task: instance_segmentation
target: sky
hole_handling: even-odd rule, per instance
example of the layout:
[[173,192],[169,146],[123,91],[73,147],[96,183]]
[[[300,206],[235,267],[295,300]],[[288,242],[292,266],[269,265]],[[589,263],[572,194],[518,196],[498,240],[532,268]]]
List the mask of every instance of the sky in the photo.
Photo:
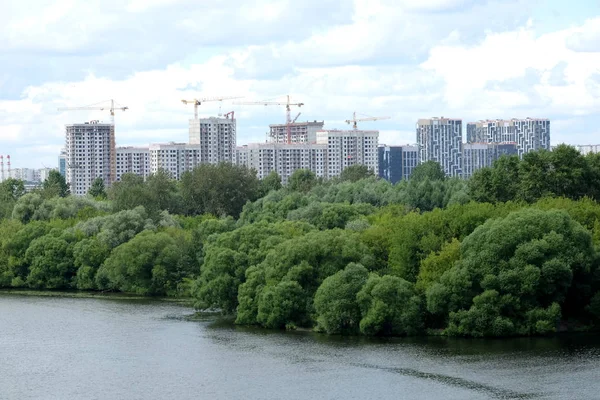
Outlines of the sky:
[[551,144],[600,144],[600,0],[295,0],[209,0],[3,0],[0,4],[0,154],[11,155],[12,167],[56,167],[59,150],[64,146],[64,124],[94,120],[111,121],[107,111],[57,111],[59,107],[89,106],[112,99],[129,110],[115,115],[117,145],[146,145],[151,142],[188,141],[188,119],[193,117],[193,106],[181,104],[181,99],[239,96],[243,99],[203,103],[199,109],[201,118],[235,110],[238,145],[264,141],[270,123],[285,123],[285,110],[283,106],[236,105],[234,101],[284,101],[286,95],[305,106],[292,109],[292,118],[300,111],[299,121],[325,120],[325,128],[345,129],[354,111],[359,116],[384,116],[390,119],[359,123],[359,128],[380,130],[380,143],[391,145],[415,143],[415,122],[420,118],[443,116],[463,119],[463,124],[482,119],[537,117],[551,119]]

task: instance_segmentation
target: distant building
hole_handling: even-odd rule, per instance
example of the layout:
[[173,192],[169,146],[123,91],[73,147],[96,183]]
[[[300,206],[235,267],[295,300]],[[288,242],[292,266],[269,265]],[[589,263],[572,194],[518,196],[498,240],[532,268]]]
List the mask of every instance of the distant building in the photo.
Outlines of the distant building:
[[516,143],[504,143],[500,144],[496,143],[468,143],[463,145],[463,178],[467,179],[471,177],[475,171],[479,169],[492,166],[497,159],[503,155],[514,155],[518,154]]
[[551,150],[550,139],[550,121],[546,119],[531,118],[519,119],[514,118],[509,120],[484,120],[467,124],[467,143],[516,143],[518,155],[521,157],[528,152],[544,149]]
[[54,171],[58,169],[56,168],[42,168],[37,171],[38,176],[37,181],[39,182],[43,182],[48,178],[51,171]]
[[401,180],[408,180],[410,177],[414,168],[418,165],[418,146],[393,146],[379,145],[378,150],[378,176],[394,184]]
[[65,148],[61,149],[60,154],[58,160],[58,169],[61,175],[66,178],[67,164],[67,153]]
[[27,182],[39,182],[39,174],[38,170],[33,169],[29,168],[13,168],[10,172],[10,178],[21,180]]
[[378,173],[378,145],[379,131],[349,130],[322,130],[317,133],[317,144],[327,144],[327,150],[326,177],[331,178],[340,175],[343,170],[348,167],[354,165],[365,165],[376,174]]
[[299,169],[308,169],[314,172],[317,177],[327,177],[326,163],[327,159],[327,146],[323,144],[297,144],[275,143],[255,143],[237,147],[237,151],[236,161],[238,165],[243,165],[249,168],[256,170],[258,179],[263,179],[274,170],[280,176],[283,184],[286,184],[289,178],[293,172]]
[[177,143],[171,142],[162,144],[150,144],[149,148],[150,156],[150,174],[154,174],[160,170],[163,170],[169,173],[173,179],[179,180],[184,172],[190,171],[201,163],[201,145],[197,144]]
[[116,180],[120,182],[122,174],[131,173],[141,176],[145,179],[150,175],[151,160],[150,162],[150,147],[135,147],[116,147]]
[[[290,135],[291,143],[299,144],[314,143],[316,142],[316,136],[317,132],[323,130],[324,125],[324,121],[317,122],[316,120],[312,122],[296,122],[290,124]],[[270,131],[269,134],[271,142],[280,143],[287,143],[287,124],[269,124]]]
[[92,121],[81,124],[74,124],[66,125],[66,180],[73,195],[85,195],[96,178],[102,178],[107,188],[116,180],[116,158],[114,125],[101,123],[97,121]]
[[600,151],[600,144],[595,144],[597,145],[576,145],[574,146],[581,154],[586,155],[592,153],[599,153]]
[[235,162],[236,130],[236,119],[210,117],[212,118],[192,119],[189,120],[189,145],[200,145],[200,158],[202,163],[215,164],[222,162],[227,162],[231,163]]
[[417,144],[419,151],[419,163],[434,161],[438,162],[447,176],[454,177],[462,176],[462,119],[442,118],[419,119],[417,123],[416,134],[417,132]]

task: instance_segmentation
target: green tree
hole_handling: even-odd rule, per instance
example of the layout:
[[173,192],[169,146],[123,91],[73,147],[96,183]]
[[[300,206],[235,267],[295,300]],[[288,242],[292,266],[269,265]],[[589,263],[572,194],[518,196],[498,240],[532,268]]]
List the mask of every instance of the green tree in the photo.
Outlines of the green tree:
[[260,183],[260,187],[261,197],[266,195],[272,191],[276,191],[282,188],[281,178],[277,172],[273,170],[265,177],[264,177]]
[[181,190],[183,201],[183,207],[187,215],[211,214],[217,216],[229,215],[237,218],[246,202],[256,200],[260,193],[260,185],[255,172],[243,166],[239,166],[228,163],[221,163],[217,165],[203,164],[182,175],[181,182]]
[[308,192],[316,185],[317,181],[316,175],[311,170],[307,169],[298,169],[291,174],[288,180],[288,186],[290,190],[298,192]]
[[47,178],[42,185],[42,189],[43,197],[47,199],[58,196],[59,197],[65,197],[69,195],[70,191],[65,179],[58,170],[51,170]]
[[340,180],[345,181],[354,182],[374,176],[374,172],[365,165],[356,164],[343,169],[340,175]]
[[315,295],[314,302],[317,318],[317,323],[319,328],[330,334],[353,334],[358,333],[361,316],[361,312],[356,298],[358,293],[366,282],[369,276],[369,272],[364,266],[354,263],[350,263],[346,268],[326,278],[319,287]]
[[105,190],[104,181],[101,177],[97,177],[92,183],[91,187],[88,191],[88,195],[89,195],[95,198],[102,199],[106,199],[107,195]]
[[416,182],[420,182],[427,179],[432,181],[441,180],[445,180],[446,176],[439,162],[433,161],[428,161],[423,163],[422,163],[415,167],[409,179]]

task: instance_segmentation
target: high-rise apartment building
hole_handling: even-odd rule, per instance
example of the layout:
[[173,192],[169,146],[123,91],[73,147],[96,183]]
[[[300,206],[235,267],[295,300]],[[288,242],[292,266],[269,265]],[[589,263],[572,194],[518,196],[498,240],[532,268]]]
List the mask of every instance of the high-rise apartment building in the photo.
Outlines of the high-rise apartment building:
[[600,144],[595,144],[597,145],[576,145],[574,146],[581,154],[586,155],[592,153],[596,153],[600,152]]
[[414,168],[418,165],[418,147],[409,145],[401,146],[393,146],[379,145],[378,150],[378,176],[394,184],[401,180],[408,180],[410,177]]
[[231,163],[235,162],[236,132],[236,119],[211,117],[211,118],[189,119],[189,144],[194,145],[199,145],[201,150],[200,156],[202,163],[217,164],[221,162],[227,162]]
[[516,155],[518,152],[516,143],[467,143],[463,145],[463,164],[462,177],[466,179],[471,177],[475,171],[479,169],[492,166],[497,159],[504,155]]
[[201,145],[197,144],[177,143],[172,142],[164,144],[152,144],[149,146],[150,158],[150,174],[157,173],[160,169],[169,173],[173,179],[179,180],[184,172],[190,171],[201,163]]
[[116,161],[114,125],[101,123],[97,121],[92,121],[81,124],[74,124],[66,125],[66,180],[73,195],[85,195],[95,178],[102,178],[106,186],[110,186],[116,177],[115,165]]
[[[305,122],[295,122],[290,124],[290,142],[295,144],[306,143],[316,143],[316,136],[317,132],[323,130],[324,125],[324,121],[317,122],[316,120],[312,122],[307,121]],[[280,143],[287,143],[287,124],[269,124],[270,131],[269,134],[271,142]]]
[[374,174],[378,174],[378,145],[379,131],[349,130],[322,130],[317,133],[317,144],[327,144],[327,152],[326,177],[330,178],[340,175],[345,168],[354,165],[364,165],[368,167],[372,170]]
[[516,143],[519,157],[529,152],[543,149],[550,150],[550,121],[547,119],[529,118],[523,119],[514,119],[507,120],[484,120],[467,124],[467,143]]
[[327,177],[327,146],[324,144],[296,144],[274,143],[255,143],[238,147],[236,159],[238,164],[256,170],[258,179],[263,179],[274,170],[280,176],[283,184],[286,184],[289,178],[293,172],[299,169],[308,169],[314,172],[317,177]]
[[439,163],[447,176],[458,177],[462,175],[462,119],[442,118],[419,119],[417,123],[417,145],[419,149],[419,163],[423,163],[429,161],[435,161]]
[[150,151],[149,147],[137,147],[130,146],[126,147],[116,147],[116,180],[120,180],[122,175],[126,173],[132,173],[140,176],[146,179],[150,174]]

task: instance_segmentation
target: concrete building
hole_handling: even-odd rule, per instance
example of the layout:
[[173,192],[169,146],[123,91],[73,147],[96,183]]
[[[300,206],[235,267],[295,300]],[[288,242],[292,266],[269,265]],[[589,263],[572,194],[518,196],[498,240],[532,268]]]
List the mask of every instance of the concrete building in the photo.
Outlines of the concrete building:
[[37,175],[35,181],[39,182],[43,182],[48,178],[51,171],[56,170],[58,169],[56,168],[43,168],[38,170],[37,171]]
[[576,145],[574,146],[581,154],[586,155],[592,153],[596,153],[600,152],[600,144],[595,144],[597,145]]
[[518,154],[517,143],[467,143],[463,145],[463,178],[467,179],[471,177],[475,171],[479,169],[492,166],[497,159],[504,155],[514,155]]
[[297,144],[275,143],[255,143],[242,146],[238,146],[236,152],[236,161],[238,165],[243,165],[257,171],[257,175],[259,179],[263,179],[272,171],[276,171],[281,178],[283,184],[286,184],[289,178],[293,172],[299,169],[308,169],[312,171],[319,177],[327,177],[327,145],[323,144]]
[[115,181],[116,175],[115,163],[116,159],[114,125],[101,123],[97,121],[92,121],[81,124],[66,125],[66,180],[73,195],[85,195],[93,182],[98,177],[103,179],[107,188]]
[[236,119],[210,117],[212,118],[189,119],[189,144],[194,145],[200,145],[201,152],[200,156],[202,163],[217,164],[221,162],[227,162],[231,163],[235,162],[236,130]]
[[[312,122],[307,121],[305,122],[297,122],[290,124],[290,131],[291,143],[299,144],[302,143],[315,143],[317,132],[323,130],[324,125],[324,121],[317,122],[316,120]],[[268,126],[270,129],[269,136],[271,142],[280,143],[287,143],[287,124],[272,124]]]
[[443,118],[435,118],[426,119],[418,119],[416,130],[417,138],[417,144],[419,151],[419,163],[423,163],[429,161],[435,161],[439,163],[447,176],[454,177],[458,177],[462,176],[462,119]]
[[149,147],[128,147],[116,147],[116,180],[119,181],[124,173],[132,173],[141,176],[145,179],[150,175],[150,151]]
[[509,120],[484,120],[467,124],[467,143],[516,143],[519,157],[529,152],[543,149],[550,150],[550,121],[546,119],[531,118],[519,119],[514,118]]
[[331,178],[340,175],[344,168],[354,165],[365,165],[375,173],[378,173],[378,145],[379,131],[349,130],[322,130],[317,133],[317,144],[327,145],[327,152],[326,177]]
[[418,165],[418,147],[409,145],[401,146],[394,146],[378,145],[378,176],[394,184],[401,180],[408,180],[410,177],[414,168]]
[[156,173],[161,169],[166,171],[170,174],[172,178],[179,180],[184,172],[190,171],[201,163],[201,145],[197,144],[177,143],[171,142],[163,144],[150,144],[149,148],[150,158],[150,174]]
[[58,169],[61,175],[66,178],[67,162],[67,155],[66,150],[64,147],[60,152],[58,159]]

